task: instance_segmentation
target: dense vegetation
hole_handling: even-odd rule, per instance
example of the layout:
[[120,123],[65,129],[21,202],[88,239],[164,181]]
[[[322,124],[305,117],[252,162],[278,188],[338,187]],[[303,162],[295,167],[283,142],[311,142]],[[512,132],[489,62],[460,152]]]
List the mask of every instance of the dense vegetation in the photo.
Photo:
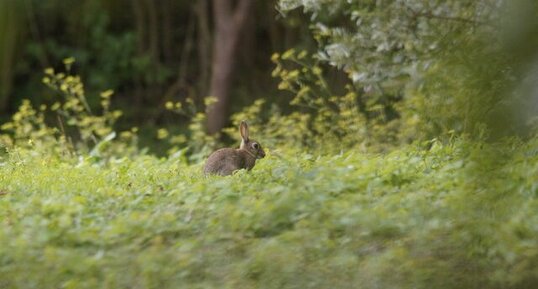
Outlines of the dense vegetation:
[[[11,113],[15,112],[24,99],[31,98],[35,104],[53,104],[54,94],[44,91],[40,83],[40,72],[49,67],[62,68],[61,62],[64,58],[73,57],[77,59],[74,68],[87,85],[88,96],[97,97],[101,91],[111,89],[116,92],[113,104],[125,111],[119,125],[125,127],[136,125],[149,131],[145,135],[155,135],[149,132],[157,124],[183,130],[188,118],[167,114],[162,108],[166,101],[184,101],[189,98],[200,108],[203,104],[203,99],[210,93],[210,82],[212,74],[212,57],[216,26],[213,15],[211,0],[47,0],[24,0],[20,1],[0,0],[0,7],[0,95],[0,120],[5,121]],[[277,101],[280,95],[270,76],[271,63],[270,56],[274,51],[281,51],[299,43],[307,44],[312,42],[308,36],[308,23],[300,21],[301,15],[287,17],[283,19],[275,9],[276,0],[264,1],[247,1],[255,3],[250,7],[248,23],[242,31],[236,59],[237,67],[231,80],[232,95],[231,110],[236,111],[259,97]],[[93,106],[99,103],[90,101],[88,105]]]
[[189,166],[179,158],[160,159],[149,156],[113,159],[106,163],[97,163],[89,157],[67,160],[19,149],[10,152],[0,168],[0,184],[3,188],[0,204],[2,227],[0,231],[0,288],[383,288],[533,288],[537,281],[536,268],[538,264],[538,206],[537,197],[538,139],[526,144],[512,143],[509,150],[457,139],[446,146],[434,141],[428,150],[412,146],[385,155],[363,154],[351,151],[338,155],[318,156],[301,153],[272,151],[251,173],[242,172],[226,178],[203,178],[200,165]]
[[[500,288],[528,289],[538,283],[538,123],[536,44],[538,40],[538,5],[531,0],[503,1],[492,0],[466,1],[411,0],[366,1],[280,0],[269,8],[295,29],[311,32],[313,37],[285,49],[262,50],[257,56],[274,65],[265,71],[275,79],[253,82],[261,94],[234,96],[234,112],[226,121],[229,125],[214,135],[206,127],[221,96],[204,97],[208,74],[186,85],[187,75],[196,74],[182,62],[165,62],[167,45],[157,52],[149,45],[135,53],[133,32],[111,33],[107,23],[128,23],[127,18],[113,19],[94,11],[116,11],[123,0],[81,2],[74,7],[89,9],[82,24],[95,39],[106,39],[104,47],[59,50],[58,63],[32,74],[30,84],[14,87],[18,101],[20,89],[37,95],[23,101],[0,127],[0,288]],[[228,177],[203,177],[202,163],[212,150],[239,139],[237,124],[248,119],[252,136],[261,142],[268,154],[250,171],[239,171]],[[196,19],[208,17],[209,1],[201,0],[187,9],[186,1],[165,0],[160,8],[181,7]],[[37,9],[27,15],[61,11],[59,2],[28,1],[26,7]],[[0,9],[0,36],[19,18],[3,18]],[[131,85],[157,97],[140,94],[140,102],[129,99]],[[166,66],[181,65],[178,88]],[[174,89],[191,91],[191,95],[159,92],[172,81]],[[187,29],[175,32],[193,41],[202,36]],[[183,59],[209,51],[185,47]],[[153,1],[135,0],[133,8],[157,7]],[[13,49],[16,42],[3,44],[0,57]],[[161,55],[148,62],[145,53],[152,51]],[[176,40],[172,29],[159,36]],[[182,122],[171,126],[162,116]],[[0,8],[9,6],[16,2],[0,2]],[[121,101],[134,104],[125,111]],[[120,58],[115,52],[130,48]],[[240,66],[237,75],[249,74]]]

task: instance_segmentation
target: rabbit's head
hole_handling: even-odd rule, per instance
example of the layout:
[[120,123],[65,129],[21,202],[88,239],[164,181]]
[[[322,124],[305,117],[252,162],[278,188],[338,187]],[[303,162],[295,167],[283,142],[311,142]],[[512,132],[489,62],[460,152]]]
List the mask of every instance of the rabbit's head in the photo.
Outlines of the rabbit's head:
[[249,131],[247,123],[243,120],[240,125],[240,132],[242,139],[240,147],[241,150],[246,150],[249,154],[257,159],[261,159],[261,158],[265,157],[265,153],[260,143],[253,139],[249,139]]

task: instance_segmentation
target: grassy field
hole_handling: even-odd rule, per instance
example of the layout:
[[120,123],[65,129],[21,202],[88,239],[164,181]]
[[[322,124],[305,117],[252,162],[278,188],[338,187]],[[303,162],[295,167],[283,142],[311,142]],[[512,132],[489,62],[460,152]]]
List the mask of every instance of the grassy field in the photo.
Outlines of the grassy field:
[[179,159],[144,156],[114,159],[98,162],[89,157],[72,158],[49,156],[28,150],[16,149],[3,156],[0,166],[0,288],[338,288],[535,288],[538,279],[538,139],[525,144],[499,145],[475,144],[459,140],[447,145],[434,142],[428,149],[411,146],[383,155],[370,155],[349,151],[338,155],[316,156],[302,152],[272,151],[249,173],[242,171],[230,177],[202,177],[201,164],[189,165]]

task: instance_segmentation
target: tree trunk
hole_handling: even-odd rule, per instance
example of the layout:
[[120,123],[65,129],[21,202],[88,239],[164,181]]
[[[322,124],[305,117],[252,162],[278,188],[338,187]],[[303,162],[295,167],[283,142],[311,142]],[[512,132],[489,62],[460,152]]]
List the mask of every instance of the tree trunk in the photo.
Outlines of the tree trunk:
[[215,21],[215,34],[213,48],[212,73],[210,84],[210,96],[217,97],[217,102],[207,109],[208,120],[207,127],[209,135],[219,132],[225,126],[228,115],[228,111],[230,100],[229,95],[235,67],[235,61],[239,37],[242,29],[245,25],[253,0],[239,0],[235,8],[232,7],[232,0],[213,0],[213,13]]
[[208,9],[209,5],[209,0],[198,0],[195,9],[198,22],[197,25],[197,30],[198,70],[199,77],[198,78],[198,85],[197,89],[199,95],[206,96],[208,92],[209,77],[211,68],[210,64],[211,56],[212,43],[209,19],[210,17]]

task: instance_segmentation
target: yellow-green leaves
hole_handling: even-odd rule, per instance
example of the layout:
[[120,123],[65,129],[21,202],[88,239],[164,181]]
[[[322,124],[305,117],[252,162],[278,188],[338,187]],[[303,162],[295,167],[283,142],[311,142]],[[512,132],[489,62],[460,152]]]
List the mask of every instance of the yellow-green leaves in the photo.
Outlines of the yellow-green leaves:
[[[66,58],[64,62],[66,72],[58,72],[51,68],[47,68],[44,72],[43,83],[57,93],[59,99],[50,106],[42,105],[36,111],[30,101],[24,100],[18,112],[13,115],[12,121],[4,124],[2,128],[7,134],[2,135],[3,142],[12,146],[24,146],[31,143],[33,147],[46,151],[62,152],[67,155],[76,151],[80,153],[89,151],[95,146],[103,141],[114,132],[113,125],[122,114],[120,110],[111,110],[111,99],[114,92],[110,89],[100,93],[100,106],[97,111],[92,111],[88,102],[82,81],[79,76],[70,74],[70,68],[75,62],[74,58]],[[128,149],[122,144],[116,142],[114,146],[107,145],[110,151],[118,149],[128,152],[138,149],[133,146]],[[132,131],[122,135],[126,138],[129,133],[130,145],[134,144],[135,138]],[[106,153],[101,149],[99,153]]]
[[160,139],[164,139],[168,137],[169,135],[169,134],[168,130],[167,130],[163,128],[159,129],[158,128],[157,134],[157,138]]
[[167,151],[170,156],[189,149],[193,152],[192,158],[198,160],[205,157],[211,150],[215,148],[217,142],[215,136],[208,135],[205,128],[206,118],[205,109],[218,101],[216,97],[208,96],[203,99],[203,105],[199,105],[191,98],[187,98],[183,103],[179,101],[176,102],[170,101],[165,102],[164,107],[165,109],[182,117],[190,119],[187,126],[188,130],[188,139],[184,132],[180,133],[169,132],[164,129],[159,129],[157,133],[157,139],[162,140],[166,140],[172,147]]
[[67,70],[70,70],[71,65],[76,61],[74,57],[68,57],[70,58],[65,58],[63,61],[64,65],[66,66]]
[[[436,283],[435,288],[448,289],[463,284],[473,288],[503,288],[508,279],[517,288],[532,288],[535,269],[538,203],[536,199],[538,168],[538,138],[526,144],[512,142],[502,150],[498,146],[455,139],[448,145],[432,139],[428,144],[400,148],[389,154],[365,154],[354,151],[320,155],[298,149],[275,147],[249,172],[241,171],[229,177],[202,177],[200,164],[188,164],[181,160],[181,153],[169,158],[159,158],[141,153],[100,164],[95,162],[93,156],[82,155],[67,159],[57,155],[36,153],[37,142],[29,150],[19,147],[9,152],[0,165],[0,188],[10,193],[0,195],[0,252],[3,276],[0,284],[7,288],[31,288],[35,282],[42,288],[75,287],[79,289],[105,288],[111,284],[131,289],[145,283],[148,288],[346,288],[380,288],[425,289]],[[495,170],[473,163],[484,150],[509,161]],[[494,174],[494,179],[481,180],[477,174]],[[291,126],[289,134],[300,133]],[[280,125],[289,126],[286,118]],[[109,142],[100,144],[104,150]]]

